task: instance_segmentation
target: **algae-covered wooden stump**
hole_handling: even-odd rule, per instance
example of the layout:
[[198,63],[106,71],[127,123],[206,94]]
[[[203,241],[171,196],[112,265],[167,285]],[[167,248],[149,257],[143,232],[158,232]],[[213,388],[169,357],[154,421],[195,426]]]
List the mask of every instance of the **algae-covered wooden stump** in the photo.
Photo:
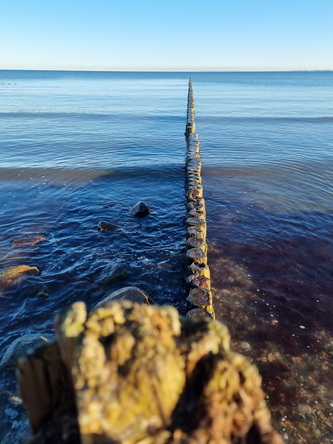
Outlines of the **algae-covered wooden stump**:
[[34,444],[71,443],[93,444],[120,443],[128,444],[207,443],[213,444],[234,443],[281,443],[280,438],[272,429],[257,369],[242,356],[230,350],[228,329],[219,322],[207,319],[196,322],[180,318],[176,309],[138,304],[126,301],[110,302],[88,314],[83,302],[74,303],[69,311],[56,318],[57,342],[43,347],[20,360],[18,366],[19,387],[30,419],[32,434],[29,442]]

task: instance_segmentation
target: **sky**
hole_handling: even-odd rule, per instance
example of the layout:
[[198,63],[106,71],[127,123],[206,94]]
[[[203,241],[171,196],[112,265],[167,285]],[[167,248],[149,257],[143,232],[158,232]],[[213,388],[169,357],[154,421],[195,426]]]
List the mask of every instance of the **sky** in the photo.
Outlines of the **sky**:
[[131,0],[0,0],[0,69],[105,70],[173,70],[180,71],[199,70],[203,71],[266,70],[333,70],[333,0]]

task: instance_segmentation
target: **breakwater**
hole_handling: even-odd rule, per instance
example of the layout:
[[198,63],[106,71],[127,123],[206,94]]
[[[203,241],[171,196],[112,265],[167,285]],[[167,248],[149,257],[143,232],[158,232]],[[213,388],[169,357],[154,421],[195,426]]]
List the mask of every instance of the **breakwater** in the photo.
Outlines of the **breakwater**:
[[[187,178],[187,268],[188,302],[197,307],[190,309],[185,320],[174,307],[149,305],[149,299],[140,289],[127,287],[112,293],[91,310],[84,302],[76,302],[57,316],[55,323],[56,339],[19,359],[17,373],[23,402],[28,412],[32,433],[29,439],[30,444],[92,444],[113,442],[133,444],[174,444],[196,442],[200,444],[242,441],[252,444],[282,444],[281,440],[270,424],[270,415],[264,400],[260,377],[254,365],[245,358],[230,349],[230,339],[226,326],[209,318],[214,317],[207,255],[205,207],[202,187],[199,139],[195,132],[193,91],[190,80],[188,115],[191,120],[186,128],[187,154],[186,170]],[[111,224],[103,221],[98,225],[101,232],[107,231]],[[146,206],[141,217],[150,214]],[[191,322],[204,317],[204,322]]]
[[203,188],[201,174],[200,142],[196,131],[195,118],[195,105],[192,82],[190,77],[188,89],[187,110],[187,117],[185,134],[187,147],[186,160],[186,183],[187,203],[186,226],[187,240],[186,259],[188,295],[187,300],[193,308],[187,313],[187,317],[194,319],[209,317],[215,318],[212,298],[210,272],[207,259],[207,250],[206,234],[207,230],[205,201],[203,195]]
[[[53,313],[77,300],[85,300],[90,308],[121,285],[134,285],[144,289],[159,304],[171,304],[185,312],[185,199],[184,182],[187,73],[72,73],[13,71],[6,73],[6,82],[18,82],[18,86],[1,89],[3,131],[1,142],[1,198],[3,202],[0,221],[3,227],[1,239],[2,269],[24,264],[38,267],[42,274],[25,278],[18,284],[8,287],[1,299],[1,359],[12,343],[31,335],[46,336],[52,332]],[[330,442],[332,430],[328,423],[332,414],[330,376],[333,362],[329,358],[332,347],[331,335],[332,241],[332,185],[333,127],[330,120],[332,105],[332,73],[315,72],[269,73],[193,73],[197,132],[201,141],[202,175],[207,213],[209,260],[216,318],[228,322],[234,348],[247,354],[260,368],[275,425],[290,443]],[[18,416],[12,421],[4,409],[21,414],[21,406],[11,399],[15,392],[13,374],[1,374],[1,436],[5,442],[9,428],[14,436],[9,442],[19,442]],[[95,280],[118,252],[125,263],[130,264],[128,281],[103,286]],[[153,213],[143,220],[134,218],[128,210],[139,199],[147,201]],[[119,226],[114,232],[98,232],[97,225],[103,219]],[[16,240],[41,236],[47,239],[36,246],[25,246]]]

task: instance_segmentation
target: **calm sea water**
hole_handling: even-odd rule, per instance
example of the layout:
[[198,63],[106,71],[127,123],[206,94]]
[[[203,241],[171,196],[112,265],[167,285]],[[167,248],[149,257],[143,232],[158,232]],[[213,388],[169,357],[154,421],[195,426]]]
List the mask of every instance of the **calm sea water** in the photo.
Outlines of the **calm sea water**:
[[[331,380],[333,365],[332,335],[333,257],[332,212],[333,182],[333,73],[115,73],[0,71],[0,226],[0,269],[23,264],[39,267],[41,274],[2,288],[0,311],[0,357],[15,339],[23,335],[52,333],[53,314],[79,298],[91,307],[116,288],[133,284],[144,289],[159,303],[169,303],[184,311],[184,255],[185,227],[184,163],[185,149],[184,134],[188,77],[192,74],[196,104],[196,118],[202,152],[204,187],[208,213],[209,263],[211,267],[217,316],[230,327],[235,347],[255,362],[260,371],[275,425],[288,443],[333,443],[332,427],[333,399]],[[24,416],[22,408],[12,397],[16,392],[13,371],[1,371],[0,375],[1,415],[0,435],[5,443],[19,436]],[[125,263],[130,274],[126,281],[104,286],[96,282],[109,260]],[[144,200],[152,209],[148,218],[137,220],[128,211],[138,200]],[[96,227],[102,219],[118,225],[114,232],[100,233]],[[44,241],[32,247],[15,241],[38,236],[45,237]]]

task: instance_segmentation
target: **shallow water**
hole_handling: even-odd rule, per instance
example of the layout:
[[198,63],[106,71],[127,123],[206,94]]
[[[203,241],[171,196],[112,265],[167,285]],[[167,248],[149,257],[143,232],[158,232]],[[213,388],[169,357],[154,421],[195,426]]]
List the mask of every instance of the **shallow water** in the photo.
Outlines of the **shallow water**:
[[[248,176],[246,187],[243,178],[232,180],[235,188],[231,191],[229,177],[224,175],[217,177],[208,168],[204,177],[209,231],[210,259],[217,316],[227,324],[231,332],[234,347],[252,359],[257,365],[262,376],[268,404],[272,411],[274,424],[288,442],[299,443],[322,442],[329,443],[332,439],[332,359],[333,355],[332,338],[332,286],[333,242],[331,229],[333,221],[333,214],[325,211],[298,211],[288,212],[278,211],[272,200],[270,208],[258,201],[258,187],[254,178],[250,188]],[[224,190],[220,195],[216,195],[216,189]]]
[[[1,74],[15,78],[16,85],[1,86],[0,122],[2,137],[0,144],[1,160],[0,164],[1,226],[0,247],[1,269],[19,265],[38,266],[41,276],[31,276],[14,285],[4,285],[1,289],[0,322],[0,348],[5,351],[20,335],[53,333],[53,314],[77,300],[84,300],[90,308],[115,289],[132,284],[143,289],[159,304],[175,304],[180,310],[184,310],[184,261],[185,229],[183,224],[185,199],[184,190],[184,158],[185,148],[183,115],[185,114],[187,79],[172,82],[172,88],[157,78],[149,79],[140,76],[96,75],[57,73],[11,73]],[[4,400],[0,409],[4,420],[0,428],[4,441],[16,440],[22,411],[15,398],[16,385],[13,371],[0,372],[0,392]],[[100,285],[97,280],[111,260],[123,263],[128,268],[128,279],[107,285]],[[128,210],[139,200],[145,201],[152,211],[148,217],[139,219],[132,216]],[[100,221],[107,221],[116,225],[116,229],[109,232],[99,232],[97,226]],[[46,239],[32,247],[19,240],[41,237]]]
[[[185,150],[184,132],[188,73],[76,73],[0,71],[0,180],[1,268],[24,264],[38,267],[42,273],[3,289],[0,307],[0,346],[3,351],[19,336],[30,333],[51,334],[53,314],[77,299],[83,300],[91,307],[116,288],[126,285],[136,285],[144,289],[159,303],[169,303],[184,311],[184,260],[185,228],[184,162]],[[202,149],[204,189],[207,204],[209,255],[217,314],[230,328],[235,348],[250,357],[259,366],[275,425],[289,443],[332,443],[333,396],[330,381],[333,369],[332,330],[333,238],[332,234],[333,160],[333,73],[193,73],[197,128]],[[0,430],[4,443],[18,437],[23,414],[15,395],[15,379],[12,372],[1,372],[0,380],[2,424]],[[125,262],[129,271],[129,279],[107,286],[97,284],[98,277],[110,260]],[[139,200],[145,200],[153,212],[145,219],[132,218],[128,210]],[[101,233],[96,229],[102,219],[118,225],[114,232]],[[30,247],[14,241],[38,236],[46,240]]]
[[212,275],[217,316],[227,324],[232,334],[234,347],[252,359],[259,368],[274,424],[288,443],[333,443],[333,396],[332,385],[333,363],[332,293],[333,275],[333,188],[332,184],[333,174],[333,73],[294,73],[286,74],[264,74],[243,76],[243,83],[234,84],[229,87],[222,84],[213,93],[204,87],[197,98],[197,128],[200,135],[204,166],[203,173],[208,221],[209,259]]

